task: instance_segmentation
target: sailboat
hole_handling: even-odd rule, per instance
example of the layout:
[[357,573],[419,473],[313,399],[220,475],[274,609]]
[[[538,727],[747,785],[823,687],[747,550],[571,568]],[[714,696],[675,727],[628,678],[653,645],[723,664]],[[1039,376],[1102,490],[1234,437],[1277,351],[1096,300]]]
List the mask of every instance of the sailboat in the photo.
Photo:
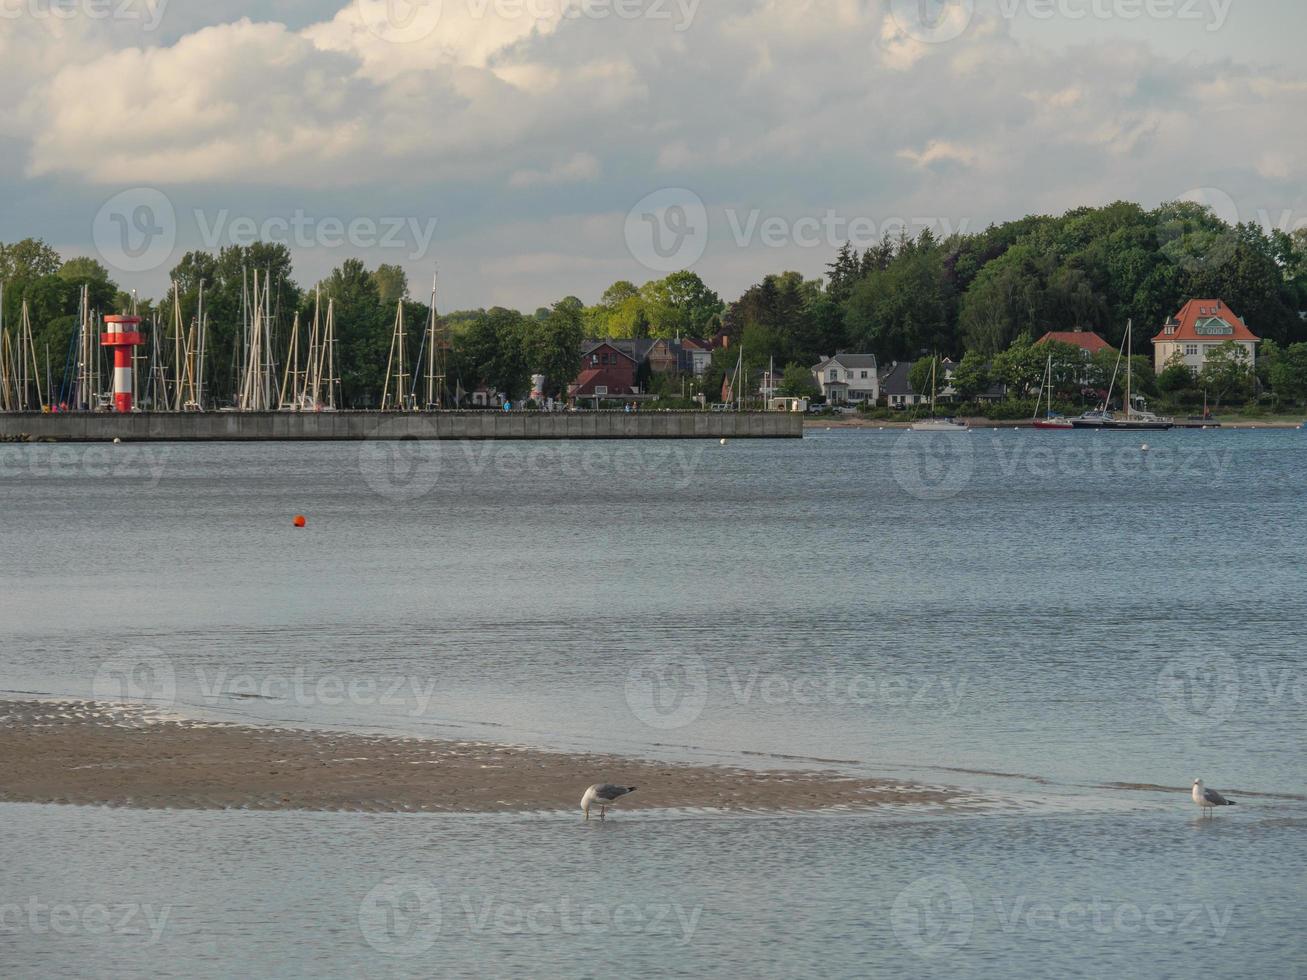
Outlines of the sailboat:
[[1130,319],[1127,328],[1126,337],[1121,356],[1125,357],[1126,367],[1125,408],[1122,418],[1109,413],[1105,414],[1103,428],[1118,430],[1169,430],[1175,427],[1174,419],[1160,417],[1150,412],[1135,408],[1133,404],[1132,379],[1132,358],[1128,355],[1132,348],[1132,335],[1133,325]]
[[[967,431],[968,427],[965,423],[957,421],[952,418],[938,419],[932,418],[913,422],[910,427],[911,431],[938,432],[954,432]],[[932,359],[931,374],[931,385],[932,389],[931,402],[931,412],[933,417],[937,399],[937,359]]]
[[[1053,396],[1052,369],[1052,355],[1049,354],[1045,376],[1036,405],[1032,424],[1035,429],[1068,430],[1075,427],[1071,420],[1053,412],[1052,406]],[[1047,396],[1046,415],[1042,419],[1039,415],[1039,409],[1044,400],[1045,393]]]

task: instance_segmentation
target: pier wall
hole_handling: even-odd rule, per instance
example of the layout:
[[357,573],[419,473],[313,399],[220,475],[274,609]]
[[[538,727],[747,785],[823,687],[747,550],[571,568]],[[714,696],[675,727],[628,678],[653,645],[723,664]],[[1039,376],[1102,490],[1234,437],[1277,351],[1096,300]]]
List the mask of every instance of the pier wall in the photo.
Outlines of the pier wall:
[[201,441],[359,441],[371,439],[465,440],[593,440],[632,439],[803,438],[803,416],[797,413],[619,412],[536,413],[456,412],[413,414],[341,411],[314,413],[57,413],[53,414],[23,413],[0,414],[0,440],[24,439],[62,442],[147,441],[174,442]]

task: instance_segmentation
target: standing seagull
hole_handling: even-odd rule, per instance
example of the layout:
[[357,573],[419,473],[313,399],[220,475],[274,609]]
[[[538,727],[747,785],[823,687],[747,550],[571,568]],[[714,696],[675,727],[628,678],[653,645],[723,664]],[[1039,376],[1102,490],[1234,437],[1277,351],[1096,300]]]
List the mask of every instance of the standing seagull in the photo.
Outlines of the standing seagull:
[[1214,790],[1205,788],[1202,779],[1196,779],[1193,784],[1192,797],[1195,803],[1210,815],[1212,809],[1216,807],[1236,805],[1234,801],[1228,800]]
[[637,787],[627,787],[610,784],[594,784],[587,789],[582,798],[581,805],[587,821],[590,817],[590,809],[592,805],[597,805],[600,810],[600,819],[604,820],[606,816],[606,809],[614,804],[623,797],[635,791]]

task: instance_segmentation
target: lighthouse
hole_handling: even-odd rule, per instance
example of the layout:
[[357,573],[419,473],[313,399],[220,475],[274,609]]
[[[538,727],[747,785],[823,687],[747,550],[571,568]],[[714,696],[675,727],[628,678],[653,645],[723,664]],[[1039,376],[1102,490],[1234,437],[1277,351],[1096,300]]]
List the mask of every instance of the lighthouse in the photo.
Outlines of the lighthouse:
[[105,316],[105,329],[101,339],[102,346],[112,350],[114,359],[113,386],[115,410],[120,413],[130,413],[133,408],[133,379],[131,362],[134,348],[145,342],[139,330],[142,318],[133,316]]

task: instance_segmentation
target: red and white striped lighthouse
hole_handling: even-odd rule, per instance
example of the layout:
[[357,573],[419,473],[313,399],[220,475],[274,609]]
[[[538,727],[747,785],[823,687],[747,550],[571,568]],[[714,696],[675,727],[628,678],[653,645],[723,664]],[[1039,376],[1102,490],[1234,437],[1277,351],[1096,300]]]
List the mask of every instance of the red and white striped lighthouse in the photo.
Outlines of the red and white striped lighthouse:
[[102,346],[113,350],[114,361],[113,388],[116,412],[129,413],[133,410],[132,357],[134,347],[144,344],[144,339],[138,328],[143,319],[133,316],[105,316],[106,331],[101,336]]

